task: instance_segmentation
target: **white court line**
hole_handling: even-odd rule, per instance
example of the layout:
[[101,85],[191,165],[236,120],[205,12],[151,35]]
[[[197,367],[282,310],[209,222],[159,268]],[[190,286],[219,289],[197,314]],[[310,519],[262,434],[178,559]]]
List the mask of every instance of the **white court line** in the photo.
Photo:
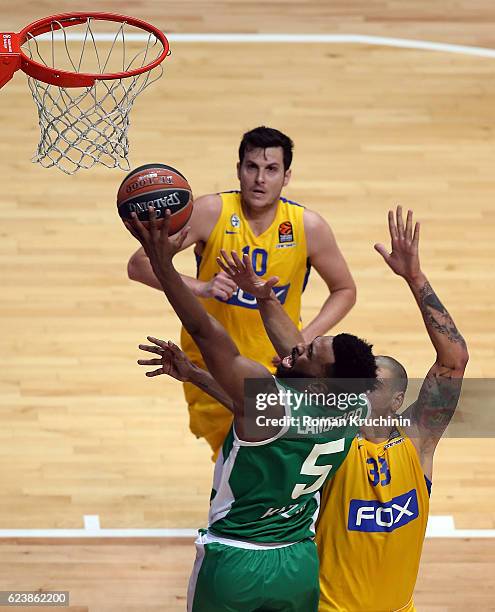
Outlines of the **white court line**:
[[[197,529],[101,529],[98,515],[84,515],[84,529],[0,529],[0,539],[17,538],[150,538],[187,538],[192,539],[197,536]],[[426,532],[426,538],[495,538],[495,529],[456,529],[453,517],[448,515],[442,516],[430,515]]]
[[[353,34],[292,34],[288,33],[278,34],[273,33],[259,34],[229,33],[175,33],[177,34],[165,34],[170,42],[184,43],[291,43],[295,44],[304,43],[341,43],[374,45],[434,51],[495,58],[495,49],[418,40]],[[130,42],[145,42],[149,39],[147,34],[128,33],[125,39]],[[114,41],[116,37],[115,33],[94,33],[95,41],[107,42]],[[84,33],[72,33],[68,30],[66,34],[67,41],[84,41]],[[51,34],[45,34],[35,38],[39,40],[51,41]],[[63,34],[57,33],[53,35],[55,40],[63,40]]]

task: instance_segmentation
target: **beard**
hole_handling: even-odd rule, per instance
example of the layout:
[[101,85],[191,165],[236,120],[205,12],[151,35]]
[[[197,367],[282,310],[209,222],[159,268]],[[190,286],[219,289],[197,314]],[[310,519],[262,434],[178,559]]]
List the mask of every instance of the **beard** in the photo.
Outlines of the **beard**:
[[297,367],[297,365],[289,369],[279,364],[277,367],[275,374],[276,377],[282,379],[296,379],[313,378],[302,372]]

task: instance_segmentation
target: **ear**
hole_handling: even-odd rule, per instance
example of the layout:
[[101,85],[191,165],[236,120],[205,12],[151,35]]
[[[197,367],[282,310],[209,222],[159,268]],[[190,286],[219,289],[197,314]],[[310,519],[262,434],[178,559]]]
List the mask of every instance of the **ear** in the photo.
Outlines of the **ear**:
[[289,169],[285,172],[283,185],[284,187],[289,183],[291,176],[291,169]]
[[404,396],[405,398],[404,392],[398,392],[393,395],[391,403],[391,409],[394,414],[396,414],[402,405],[404,401]]
[[240,169],[241,165],[240,162],[237,162],[236,169],[237,167],[237,176],[240,181]]

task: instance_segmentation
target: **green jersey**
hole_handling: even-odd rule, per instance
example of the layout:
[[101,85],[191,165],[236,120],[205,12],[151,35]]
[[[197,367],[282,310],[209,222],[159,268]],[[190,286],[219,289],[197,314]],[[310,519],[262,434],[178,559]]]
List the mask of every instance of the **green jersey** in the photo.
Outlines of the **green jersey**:
[[[358,407],[348,404],[334,408],[324,407],[325,418],[337,420],[330,426],[308,431],[312,423],[307,419],[323,412],[321,406],[303,404],[297,409],[297,418],[286,404],[285,413],[289,425],[283,427],[277,436],[261,442],[248,442],[238,439],[233,425],[228,434],[216,463],[209,517],[209,532],[220,537],[264,543],[285,543],[296,542],[314,536],[316,520],[319,508],[319,492],[328,478],[332,477],[345,458],[358,428],[356,420],[367,415],[369,405],[365,398],[365,404]],[[286,391],[290,388],[276,378],[277,388]]]

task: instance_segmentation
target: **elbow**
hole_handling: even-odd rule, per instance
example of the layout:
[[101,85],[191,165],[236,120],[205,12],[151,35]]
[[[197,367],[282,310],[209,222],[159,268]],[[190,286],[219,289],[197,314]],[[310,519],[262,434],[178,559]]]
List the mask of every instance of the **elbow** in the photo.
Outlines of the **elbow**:
[[462,341],[456,354],[453,359],[452,369],[463,373],[467,366],[469,359],[469,354],[466,345],[464,341],[461,336]]
[[[345,295],[345,314],[353,308],[356,303],[357,297],[357,289],[355,284],[352,280],[352,283],[340,289],[342,293],[342,299]],[[333,292],[336,292],[335,288]]]
[[133,263],[133,258],[131,258],[128,263],[127,266],[127,274],[129,279],[134,281],[137,280],[136,275],[136,267],[134,261]]
[[349,308],[351,309],[356,304],[357,298],[357,289],[355,283],[353,282],[348,291],[349,293]]
[[466,344],[464,343],[463,349],[461,354],[459,357],[459,363],[463,370],[465,369],[468,363],[469,359],[469,355]]
[[129,260],[127,266],[127,275],[130,280],[135,281],[142,282],[142,267],[139,263],[139,259],[135,256],[132,256]]

